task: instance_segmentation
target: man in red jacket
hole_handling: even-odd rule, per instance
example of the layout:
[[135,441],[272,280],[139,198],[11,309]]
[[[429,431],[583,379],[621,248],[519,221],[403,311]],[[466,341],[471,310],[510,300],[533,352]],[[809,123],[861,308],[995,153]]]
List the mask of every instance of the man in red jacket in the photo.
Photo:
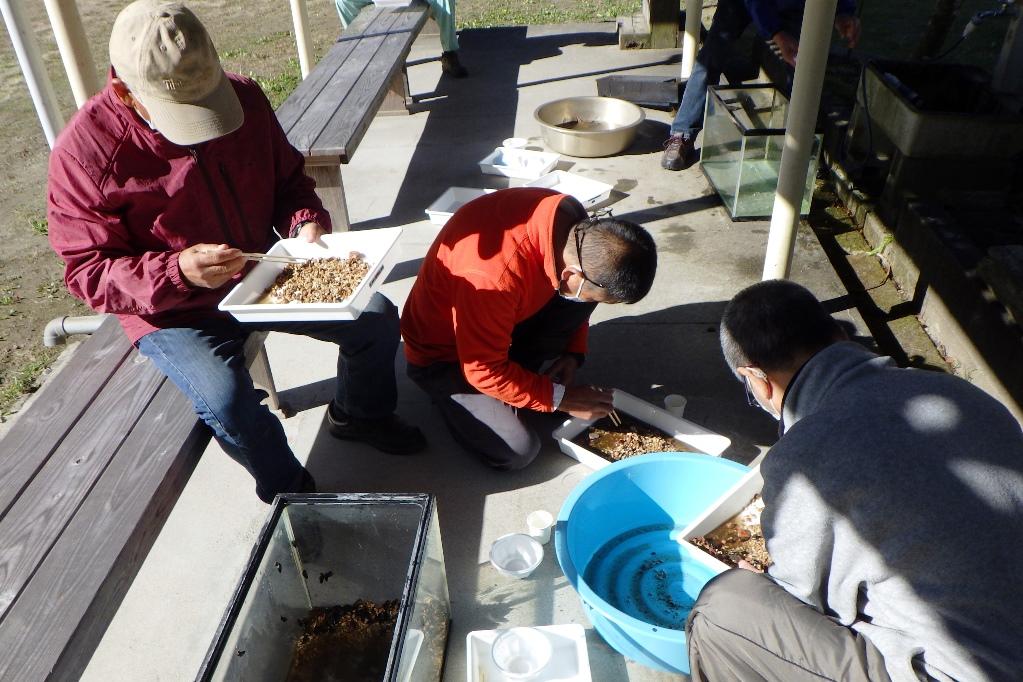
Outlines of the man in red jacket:
[[409,376],[434,399],[457,442],[498,469],[519,469],[529,464],[539,452],[539,438],[517,418],[516,407],[543,412],[558,410],[583,418],[606,416],[612,407],[612,390],[574,385],[574,376],[585,355],[589,316],[598,303],[634,303],[650,290],[656,270],[656,250],[652,238],[641,226],[623,220],[588,218],[579,201],[548,189],[520,188],[499,191],[472,201],[459,209],[442,229],[425,258],[401,316]]
[[277,493],[315,490],[313,479],[291,452],[280,421],[262,404],[244,365],[243,344],[252,329],[266,329],[311,336],[340,345],[336,394],[327,414],[330,430],[337,438],[362,440],[384,451],[404,454],[426,447],[420,430],[401,423],[395,415],[396,391],[393,361],[399,340],[397,307],[378,294],[355,322],[241,324],[218,311],[216,306],[247,269],[242,252],[265,252],[279,233],[314,241],[331,228],[330,219],[303,170],[304,159],[288,142],[265,95],[252,80],[224,72],[209,35],[194,14],[181,4],[157,0],[140,0],[123,9],[115,21],[110,40],[111,74],[106,88],[88,101],[58,138],[49,165],[48,223],[50,243],[66,264],[65,281],[70,291],[98,311],[116,314],[130,340],[188,396],[225,451],[255,477],[257,496],[269,503]]

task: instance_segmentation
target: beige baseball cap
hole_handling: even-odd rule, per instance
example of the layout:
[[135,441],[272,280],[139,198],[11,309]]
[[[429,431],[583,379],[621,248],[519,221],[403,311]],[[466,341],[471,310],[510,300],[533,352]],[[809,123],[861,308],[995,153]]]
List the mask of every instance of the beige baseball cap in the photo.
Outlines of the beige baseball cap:
[[243,110],[236,94],[224,72],[215,48],[205,28],[196,16],[181,3],[164,0],[137,0],[123,9],[115,20],[109,44],[111,64],[119,77],[149,112],[151,125],[174,144],[191,145],[217,138],[237,130],[244,120]]

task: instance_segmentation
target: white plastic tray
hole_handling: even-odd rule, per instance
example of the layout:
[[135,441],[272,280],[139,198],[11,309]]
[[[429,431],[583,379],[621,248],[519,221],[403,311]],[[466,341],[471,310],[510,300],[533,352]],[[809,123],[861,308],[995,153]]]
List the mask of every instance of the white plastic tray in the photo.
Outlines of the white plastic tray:
[[413,0],[373,0],[374,4],[381,7],[391,7],[404,8],[409,7]]
[[[708,430],[688,420],[674,416],[662,408],[653,405],[621,390],[614,390],[614,406],[617,411],[624,413],[696,448],[702,453],[718,456],[729,447],[731,439]],[[579,418],[573,418],[568,420],[552,433],[553,438],[557,440],[562,451],[592,469],[597,470],[608,466],[612,463],[593,451],[572,441],[597,420],[586,420]]]
[[357,318],[376,290],[382,284],[397,258],[397,251],[394,247],[402,232],[401,227],[327,234],[318,243],[310,243],[300,238],[285,239],[276,243],[267,253],[311,258],[334,257],[347,257],[352,250],[363,254],[370,266],[369,273],[358,286],[349,298],[339,303],[293,303],[287,304],[255,303],[265,292],[284,268],[284,264],[261,261],[228,294],[219,305],[219,309],[229,312],[241,322],[268,322],[346,320]]
[[530,180],[535,180],[552,170],[560,158],[560,154],[522,149],[499,147],[478,163],[483,173]]
[[748,506],[755,495],[761,492],[763,484],[759,464],[754,467],[689,524],[678,533],[680,537],[686,539],[707,534],[717,528],[723,523],[740,512]]
[[543,187],[552,189],[558,192],[572,196],[578,200],[585,208],[589,208],[609,198],[613,187],[608,184],[564,171],[558,170],[549,173],[525,185],[531,187]]
[[[534,628],[543,633],[550,639],[552,646],[552,656],[548,665],[530,682],[591,682],[591,678],[584,629],[579,623],[562,625],[540,626]],[[505,682],[509,679],[498,670],[492,660],[491,647],[499,633],[498,629],[469,632],[466,638],[467,662],[467,682]]]
[[460,187],[450,187],[427,208],[426,212],[432,223],[442,225],[463,205],[477,198],[496,191],[495,189],[484,189]]

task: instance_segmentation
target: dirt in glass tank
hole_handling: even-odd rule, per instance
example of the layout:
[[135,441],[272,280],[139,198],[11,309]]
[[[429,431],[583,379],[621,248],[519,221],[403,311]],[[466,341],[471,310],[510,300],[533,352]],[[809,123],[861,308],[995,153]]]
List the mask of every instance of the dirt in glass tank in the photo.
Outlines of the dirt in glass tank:
[[352,604],[313,608],[307,617],[301,620],[303,631],[296,642],[287,681],[292,682],[381,682],[385,672],[398,612],[399,601],[391,600],[380,604],[361,599]]

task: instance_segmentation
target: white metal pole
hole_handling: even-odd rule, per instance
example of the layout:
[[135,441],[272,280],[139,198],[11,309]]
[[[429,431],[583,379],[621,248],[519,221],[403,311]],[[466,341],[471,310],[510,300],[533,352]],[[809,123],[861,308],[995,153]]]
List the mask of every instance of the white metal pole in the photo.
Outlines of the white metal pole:
[[45,5],[68,78],[76,103],[79,108],[94,94],[101,88],[87,38],[75,0],[45,0]]
[[686,13],[685,30],[683,39],[681,75],[682,79],[688,79],[691,75],[698,49],[702,24],[702,0],[686,0]]
[[49,146],[52,148],[57,135],[63,127],[65,122],[59,107],[52,84],[48,76],[30,25],[21,8],[21,0],[0,0],[0,9],[31,95],[35,108]]
[[1017,4],[1003,43],[1002,49],[994,69],[991,84],[993,89],[1000,92],[1015,94],[1023,94],[1023,18],[1023,0],[1017,0]]
[[802,199],[806,182],[830,41],[838,0],[813,0],[805,5],[791,100],[788,108],[785,141],[780,162],[778,184],[771,221],[762,279],[784,279],[789,275]]
[[290,5],[292,14],[301,73],[303,79],[307,77],[312,67],[312,53],[307,34],[308,15],[305,0],[290,0]]

